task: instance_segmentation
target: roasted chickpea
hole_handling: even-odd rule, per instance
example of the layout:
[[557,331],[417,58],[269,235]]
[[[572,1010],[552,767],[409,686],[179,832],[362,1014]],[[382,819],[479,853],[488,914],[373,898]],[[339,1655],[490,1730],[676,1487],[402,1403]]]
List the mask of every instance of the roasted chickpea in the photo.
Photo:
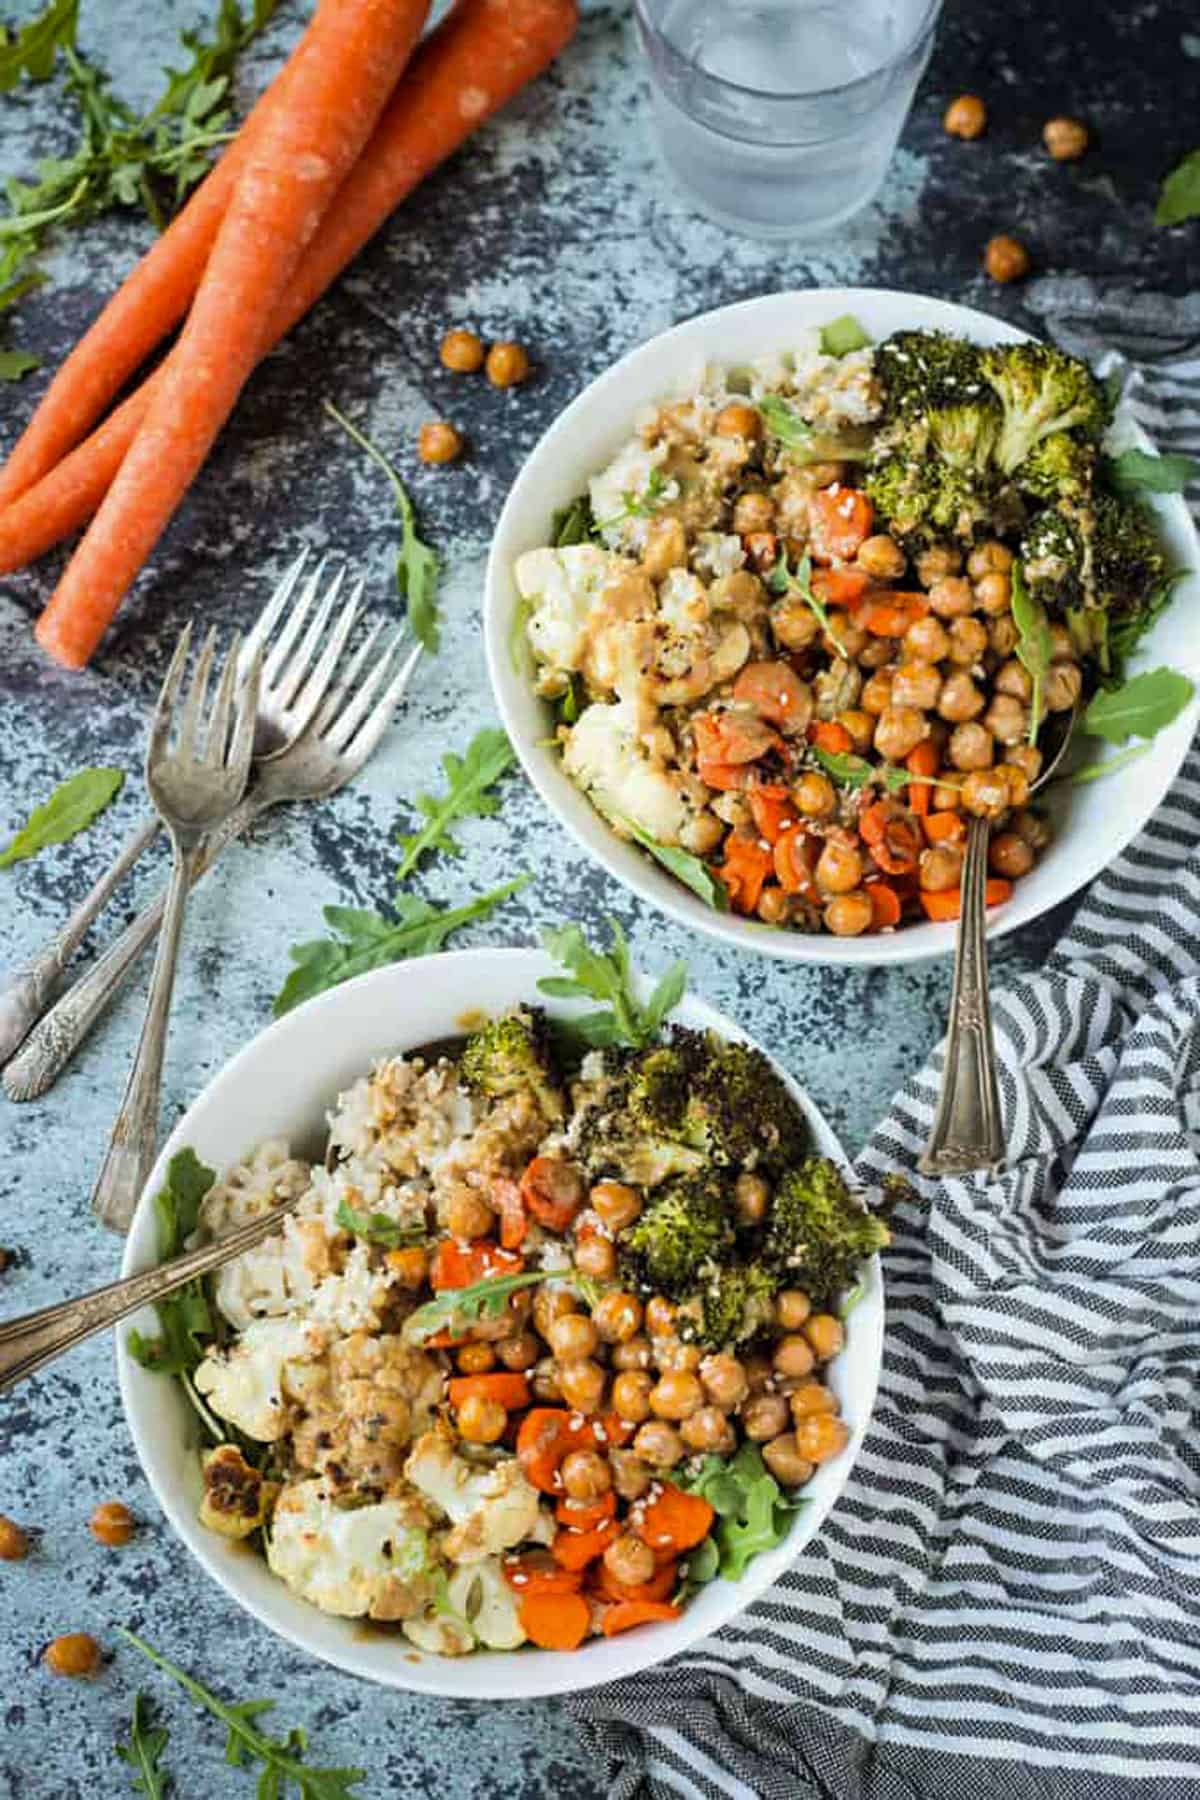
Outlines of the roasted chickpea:
[[604,1294],[593,1309],[592,1320],[600,1336],[605,1342],[613,1344],[627,1341],[636,1335],[642,1322],[643,1307],[634,1293],[618,1290]]
[[956,769],[964,771],[990,768],[994,760],[994,742],[985,725],[974,721],[957,725],[949,740],[947,753],[950,764]]
[[762,419],[757,409],[747,403],[738,401],[726,404],[717,415],[713,425],[716,435],[727,437],[741,437],[749,441],[755,441],[762,433]]
[[940,577],[929,589],[929,602],[933,612],[942,619],[948,620],[967,615],[975,609],[975,598],[969,581],[959,575]]
[[717,848],[725,834],[725,827],[717,816],[709,808],[703,808],[686,820],[680,831],[680,841],[684,848],[694,855],[704,858],[708,856]]
[[479,1395],[469,1395],[457,1410],[457,1427],[459,1435],[464,1441],[481,1444],[496,1443],[503,1435],[507,1425],[507,1412],[504,1406],[494,1399]]
[[598,1346],[600,1335],[596,1325],[592,1319],[581,1313],[564,1314],[551,1323],[547,1335],[548,1341],[556,1356],[565,1361],[590,1357]]
[[988,631],[982,621],[971,615],[955,619],[952,623],[949,635],[948,657],[957,667],[970,668],[979,662],[988,647]]
[[997,741],[1003,745],[1016,745],[1026,736],[1029,724],[1029,712],[1027,707],[1010,693],[996,693],[984,715],[983,723]]
[[935,584],[946,577],[956,576],[962,568],[962,556],[960,550],[952,544],[942,543],[928,546],[917,554],[915,561],[916,572],[921,585],[927,589],[932,589]]
[[973,547],[968,556],[966,566],[967,573],[974,582],[989,574],[997,572],[1006,574],[1010,572],[1014,559],[1013,552],[1001,541],[993,539],[983,541]]
[[906,557],[900,546],[890,535],[881,533],[870,536],[860,546],[855,559],[857,566],[875,580],[882,581],[898,580],[903,574],[906,566]]
[[513,1372],[522,1372],[532,1369],[537,1362],[541,1352],[538,1340],[531,1331],[523,1331],[510,1338],[499,1341],[495,1346],[497,1357],[504,1368]]
[[584,1449],[570,1452],[562,1462],[560,1472],[565,1493],[571,1500],[582,1502],[599,1500],[612,1486],[613,1477],[607,1459],[597,1451]]
[[1046,149],[1054,160],[1075,160],[1082,156],[1088,147],[1089,133],[1082,121],[1068,116],[1057,116],[1047,121],[1043,128],[1042,137]]
[[573,1292],[566,1288],[556,1288],[538,1287],[535,1293],[532,1305],[534,1324],[543,1339],[549,1340],[549,1329],[552,1321],[565,1315],[579,1311],[579,1303]]
[[799,812],[808,818],[821,819],[830,817],[836,811],[837,797],[832,782],[822,773],[810,770],[802,772],[793,787],[792,795]]
[[1029,872],[1035,862],[1035,851],[1017,831],[1006,831],[993,836],[989,846],[989,867],[998,875],[1012,879],[1018,878]]
[[986,574],[975,583],[974,592],[978,607],[989,617],[1001,616],[1009,611],[1011,606],[1011,580],[1007,574],[998,571]]
[[764,1442],[778,1435],[787,1428],[790,1415],[788,1401],[782,1394],[765,1392],[751,1397],[742,1408],[740,1418],[745,1435],[756,1442]]
[[427,421],[421,426],[418,439],[418,452],[422,461],[429,464],[445,464],[455,460],[460,456],[464,447],[464,440],[456,427],[447,421]]
[[617,1181],[605,1180],[595,1184],[590,1191],[589,1204],[610,1231],[619,1232],[639,1217],[643,1207],[642,1199],[633,1188]]
[[1030,259],[1028,251],[1020,241],[1010,235],[1000,234],[987,241],[984,258],[984,267],[987,274],[998,283],[1004,284],[1021,279],[1029,273]]
[[938,711],[941,717],[953,724],[973,720],[983,709],[986,703],[984,695],[966,671],[956,670],[945,678],[938,702]]
[[530,1385],[535,1398],[541,1403],[561,1403],[563,1396],[559,1378],[559,1366],[553,1357],[546,1357],[537,1363],[530,1372]]
[[688,1417],[704,1403],[704,1390],[698,1378],[691,1371],[673,1369],[663,1374],[650,1393],[650,1407],[656,1417],[676,1422]]
[[906,657],[912,660],[932,664],[943,660],[951,651],[951,636],[937,617],[928,614],[915,620],[905,633],[903,647]]
[[477,1374],[489,1372],[495,1367],[496,1355],[492,1345],[486,1342],[466,1343],[456,1354],[455,1359],[458,1370],[464,1374]]
[[898,676],[892,687],[893,700],[879,716],[874,737],[874,747],[884,759],[901,762],[929,734],[929,724],[924,712],[912,705],[897,703],[896,689],[898,684]]
[[633,1450],[639,1458],[653,1469],[663,1470],[672,1468],[682,1459],[685,1449],[682,1439],[672,1424],[660,1419],[651,1419],[640,1427],[633,1440]]
[[569,1406],[582,1413],[589,1414],[600,1410],[606,1383],[605,1370],[589,1357],[558,1363],[558,1376],[563,1398]]
[[764,1445],[762,1449],[763,1460],[773,1476],[783,1485],[789,1487],[801,1486],[811,1478],[815,1465],[801,1456],[798,1449],[794,1430],[789,1430]]
[[795,1386],[788,1395],[788,1404],[792,1419],[798,1424],[805,1419],[827,1413],[836,1413],[838,1404],[831,1390],[819,1379],[814,1377]]
[[987,630],[989,648],[997,657],[1008,658],[1015,648],[1018,638],[1017,626],[1010,613],[1006,613],[990,620]]
[[687,548],[686,535],[681,521],[671,514],[652,519],[647,526],[645,546],[642,553],[642,570],[654,579],[659,579],[676,567],[687,567]]
[[74,1678],[91,1676],[99,1670],[101,1659],[100,1645],[87,1633],[75,1632],[56,1637],[47,1645],[43,1655],[46,1665],[54,1674]]
[[659,1294],[650,1298],[645,1307],[645,1327],[652,1337],[664,1337],[674,1334],[676,1319],[676,1311],[671,1302]]
[[845,1329],[841,1320],[831,1313],[813,1313],[804,1326],[804,1336],[818,1361],[825,1362],[839,1354],[845,1345]]
[[929,710],[936,706],[942,685],[942,676],[933,662],[919,660],[909,660],[897,667],[894,674],[891,699],[893,707]]
[[804,1335],[790,1334],[780,1339],[774,1347],[772,1360],[775,1373],[782,1377],[800,1377],[810,1375],[814,1365],[814,1352],[808,1338],[808,1327],[812,1322],[810,1318],[804,1329]]
[[1051,645],[1051,661],[1076,660],[1076,649],[1069,630],[1059,622],[1052,622],[1049,626]]
[[885,669],[892,659],[894,648],[894,640],[881,637],[871,637],[859,653],[857,660],[860,669],[875,671]]
[[771,629],[778,643],[784,648],[793,652],[799,652],[809,648],[819,636],[821,628],[816,618],[806,603],[797,595],[782,601],[771,610],[770,619]]
[[590,1234],[576,1239],[573,1252],[574,1267],[581,1273],[598,1279],[606,1279],[614,1275],[616,1264],[615,1247],[610,1239],[599,1234]]
[[616,1582],[629,1586],[636,1586],[649,1582],[655,1573],[656,1561],[653,1550],[638,1536],[628,1532],[620,1535],[609,1544],[603,1555],[604,1567]]
[[986,128],[987,116],[985,104],[979,96],[965,93],[955,98],[948,106],[943,116],[943,127],[947,134],[969,141],[979,138]]
[[761,1352],[755,1351],[745,1355],[740,1359],[744,1370],[748,1389],[751,1395],[761,1393],[770,1387],[774,1379],[773,1372],[769,1357]]
[[844,1450],[849,1440],[849,1429],[839,1417],[831,1413],[820,1413],[797,1422],[795,1429],[795,1440],[798,1455],[803,1459],[817,1465],[824,1463]]
[[876,722],[874,717],[864,710],[853,708],[838,713],[837,720],[850,736],[853,750],[860,753],[871,747]]
[[620,1497],[628,1502],[636,1501],[646,1493],[653,1479],[651,1469],[631,1450],[613,1446],[609,1453],[615,1491]]
[[1080,698],[1082,689],[1082,673],[1079,664],[1065,661],[1055,661],[1045,675],[1043,692],[1045,707],[1052,712],[1070,710]]
[[1005,779],[1008,788],[1010,805],[1014,807],[1022,807],[1028,799],[1030,790],[1028,778],[1023,768],[1010,762],[1006,761],[998,765],[996,773]]
[[494,1212],[481,1195],[465,1185],[459,1185],[452,1192],[447,1203],[445,1213],[445,1225],[451,1235],[462,1240],[474,1240],[488,1235],[494,1223]]
[[428,1254],[421,1246],[410,1246],[386,1252],[385,1259],[388,1268],[395,1276],[400,1287],[410,1291],[418,1290],[424,1285],[428,1271]]
[[783,925],[791,915],[792,909],[791,899],[777,884],[769,884],[764,887],[755,909],[757,917],[765,923],[776,926]]
[[742,536],[771,531],[774,522],[775,510],[773,501],[767,493],[756,491],[740,494],[734,505],[732,524],[734,532]]
[[961,885],[962,853],[956,846],[949,844],[938,844],[922,852],[919,867],[919,881],[921,889],[928,892],[949,892]]
[[[831,630],[822,634],[821,645],[827,655],[841,659],[837,666],[843,671],[847,669],[846,658],[851,659],[850,673],[853,673],[852,662],[861,652],[868,639],[868,633],[853,622],[847,613],[837,610],[830,610],[827,615]],[[843,672],[842,679],[848,678]]]
[[1036,746],[1025,743],[1006,748],[1005,765],[1020,769],[1029,784],[1036,780],[1041,770],[1043,759],[1042,753]]
[[443,338],[440,348],[440,359],[445,367],[455,372],[466,373],[474,372],[482,367],[484,360],[484,347],[478,335],[471,330],[459,328],[448,331]]
[[749,1393],[749,1382],[745,1368],[737,1357],[727,1352],[715,1352],[704,1357],[699,1367],[699,1376],[707,1396],[717,1408],[729,1410],[739,1406]]
[[774,1307],[775,1323],[786,1332],[793,1332],[801,1329],[811,1312],[811,1300],[804,1291],[796,1289],[783,1289],[776,1293]]
[[500,388],[506,388],[524,381],[530,372],[530,360],[526,351],[520,344],[510,341],[501,341],[492,345],[486,356],[486,373],[492,384]]
[[29,1540],[25,1531],[12,1519],[4,1515],[0,1515],[0,1560],[17,1561],[24,1559],[29,1549]]
[[832,896],[848,894],[859,886],[863,878],[864,868],[862,855],[852,844],[830,836],[825,841],[814,872],[816,883],[821,892]]
[[962,788],[962,803],[965,810],[974,815],[994,820],[1000,818],[1011,806],[1009,786],[1004,776],[995,769],[985,770],[973,770],[965,776]]
[[616,1375],[613,1385],[611,1401],[614,1410],[622,1419],[634,1424],[640,1424],[648,1418],[650,1413],[649,1395],[653,1384],[651,1375],[639,1370],[625,1370]]
[[1023,808],[1015,813],[1012,823],[1015,829],[1036,853],[1048,846],[1051,834],[1048,825],[1036,812]]
[[847,936],[861,935],[872,925],[874,914],[871,899],[862,889],[851,893],[839,896],[829,902],[824,911],[823,917],[826,928],[832,935]]
[[736,1446],[736,1434],[724,1413],[713,1404],[700,1408],[681,1423],[680,1434],[687,1448],[692,1451],[728,1455]]
[[611,1361],[616,1370],[644,1370],[650,1368],[653,1360],[653,1351],[650,1339],[642,1333],[612,1347]]
[[893,671],[888,668],[880,668],[865,682],[860,697],[860,705],[864,711],[877,717],[882,716],[890,704],[893,679]]
[[1032,681],[1030,675],[1018,659],[1012,658],[1003,664],[996,672],[993,678],[993,685],[997,693],[1014,697],[1023,702],[1028,702],[1032,692]]

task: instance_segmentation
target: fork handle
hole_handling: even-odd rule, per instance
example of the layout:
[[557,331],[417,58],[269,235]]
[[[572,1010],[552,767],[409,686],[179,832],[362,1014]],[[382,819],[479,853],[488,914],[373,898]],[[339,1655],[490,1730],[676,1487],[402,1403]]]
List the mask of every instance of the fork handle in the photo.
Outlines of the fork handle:
[[930,1137],[918,1165],[923,1173],[934,1175],[966,1174],[979,1170],[1002,1171],[1006,1159],[989,997],[986,939],[986,876],[990,829],[987,820],[975,816],[970,823],[962,879],[962,896],[950,1014],[938,1107]]
[[104,908],[123,879],[153,841],[161,827],[157,816],[149,816],[127,841],[110,867],[96,882],[71,915],[28,963],[14,972],[0,995],[0,1065],[7,1061],[25,1039],[47,1007],[69,961],[93,921]]
[[[144,908],[83,976],[42,1017],[3,1072],[3,1088],[10,1101],[31,1101],[49,1090],[76,1053],[105,1009],[116,995],[158,929],[165,901],[165,891]],[[193,854],[191,876],[193,883],[208,871],[226,846],[244,832],[267,804],[248,795],[225,823]]]

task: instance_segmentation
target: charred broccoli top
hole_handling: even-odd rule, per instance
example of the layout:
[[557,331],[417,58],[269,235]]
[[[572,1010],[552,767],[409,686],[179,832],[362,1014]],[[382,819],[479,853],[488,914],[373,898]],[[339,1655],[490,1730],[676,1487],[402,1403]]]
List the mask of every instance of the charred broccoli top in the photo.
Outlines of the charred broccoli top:
[[1092,659],[1102,677],[1119,673],[1121,664],[1159,608],[1166,579],[1166,563],[1150,513],[1135,501],[1100,492],[1088,506],[1048,507],[1033,519],[1019,548],[1027,590],[1050,611],[1064,617],[1080,655]]
[[635,1222],[620,1234],[619,1247],[623,1276],[637,1291],[662,1293],[676,1300],[694,1289],[701,1264],[717,1263],[730,1253],[734,1238],[732,1198],[726,1185],[713,1177],[692,1175],[668,1181],[657,1192]]
[[710,1348],[736,1348],[750,1343],[771,1325],[774,1314],[774,1297],[781,1283],[760,1261],[753,1261],[707,1265],[699,1271],[699,1288],[677,1308],[677,1329],[683,1341],[698,1342]]
[[532,1094],[548,1121],[562,1119],[565,1109],[552,1058],[545,1016],[539,1009],[516,1009],[493,1020],[469,1037],[463,1051],[459,1071],[467,1087],[479,1095],[494,1099],[524,1090]]
[[990,399],[982,371],[978,346],[965,339],[936,331],[910,330],[897,332],[880,344],[875,353],[875,369],[881,380],[886,417],[925,415],[929,410]]
[[1015,480],[1025,494],[1050,503],[1086,504],[1092,495],[1098,454],[1094,445],[1080,440],[1069,433],[1060,431],[1043,438],[1026,457],[1016,472]]
[[868,1211],[850,1190],[836,1165],[827,1158],[811,1157],[787,1173],[775,1188],[768,1215],[762,1253],[764,1264],[776,1274],[780,1285],[802,1286],[817,1308],[828,1308],[853,1281],[859,1264],[891,1241],[888,1227],[878,1216]]
[[1052,346],[1034,342],[990,347],[981,353],[981,371],[1000,401],[1002,416],[996,448],[996,461],[1004,474],[1013,475],[1040,442],[1054,433],[1072,432],[1097,445],[1109,420],[1109,404],[1103,388],[1082,360]]

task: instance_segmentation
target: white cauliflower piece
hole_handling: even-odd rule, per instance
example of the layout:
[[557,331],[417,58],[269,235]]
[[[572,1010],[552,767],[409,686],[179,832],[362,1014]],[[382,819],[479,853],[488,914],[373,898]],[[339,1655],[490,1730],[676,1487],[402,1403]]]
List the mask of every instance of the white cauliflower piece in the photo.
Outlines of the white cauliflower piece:
[[229,1348],[210,1348],[195,1372],[194,1386],[213,1412],[259,1442],[273,1442],[284,1436],[288,1423],[285,1389],[289,1365],[308,1363],[324,1355],[330,1335],[317,1325],[284,1318],[253,1320]]
[[812,332],[796,354],[792,383],[800,413],[809,422],[833,429],[865,425],[879,416],[882,404],[879,384],[875,375],[873,350],[866,348],[838,357],[822,354],[819,345],[820,332]]
[[432,1654],[447,1656],[467,1655],[475,1649],[475,1635],[463,1620],[429,1609],[419,1617],[405,1620],[402,1627],[405,1636],[417,1647]]
[[581,669],[588,646],[590,629],[599,596],[610,580],[632,570],[632,563],[593,544],[586,543],[558,548],[542,548],[525,553],[517,561],[514,572],[518,591],[531,608],[526,632],[539,663],[549,677],[558,677],[558,688],[554,690],[543,681],[540,691],[562,691],[563,677]]
[[490,1557],[459,1567],[451,1577],[447,1586],[447,1599],[454,1612],[467,1621],[477,1642],[487,1648],[501,1650],[515,1649],[526,1641],[526,1635],[520,1623],[516,1598],[504,1575],[499,1558]]
[[309,1479],[286,1486],[277,1501],[267,1542],[267,1561],[273,1572],[293,1590],[324,1612],[344,1617],[405,1618],[425,1608],[434,1588],[424,1510],[409,1500],[391,1498],[364,1506],[337,1508],[320,1479]]
[[[604,539],[611,547],[637,551],[644,546],[650,510],[655,503],[677,497],[679,484],[654,473],[661,470],[670,453],[670,446],[664,439],[650,446],[638,438],[631,438],[621,449],[610,463],[589,482],[589,497],[593,516]],[[630,501],[644,509],[629,516]]]
[[731,574],[744,566],[747,557],[740,536],[712,531],[698,533],[692,558],[694,569],[711,579]]
[[447,1437],[433,1430],[418,1439],[404,1468],[405,1479],[445,1514],[453,1525],[443,1544],[444,1553],[455,1562],[473,1563],[527,1540],[539,1522],[539,1495],[527,1480],[515,1457],[478,1470],[456,1455]]
[[596,703],[587,707],[569,733],[562,755],[563,772],[589,794],[597,808],[608,816],[632,821],[660,843],[677,844],[691,811],[679,774],[653,762],[639,738],[639,712],[635,701],[624,700],[615,705]]

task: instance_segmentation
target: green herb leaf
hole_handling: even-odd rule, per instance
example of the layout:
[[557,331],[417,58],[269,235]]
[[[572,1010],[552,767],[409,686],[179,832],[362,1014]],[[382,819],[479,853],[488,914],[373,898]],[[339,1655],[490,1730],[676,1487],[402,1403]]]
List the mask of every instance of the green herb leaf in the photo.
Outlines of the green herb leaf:
[[542,941],[546,951],[570,971],[570,977],[547,977],[538,982],[539,990],[550,997],[594,999],[606,1004],[603,1012],[555,1022],[568,1033],[593,1046],[621,1043],[641,1048],[656,1039],[667,1013],[677,1004],[686,984],[686,964],[676,964],[657,986],[649,1002],[643,1007],[632,990],[627,941],[617,921],[609,920],[612,947],[607,953],[592,949],[579,925],[571,925],[544,933]]
[[576,723],[583,708],[584,692],[582,680],[578,675],[572,675],[565,691],[555,703],[555,710],[559,723],[570,726]]
[[531,662],[531,648],[528,637],[528,626],[534,610],[532,601],[520,596],[513,610],[508,636],[508,646],[510,666],[515,674],[522,677],[529,671]]
[[17,381],[41,366],[41,358],[30,353],[18,350],[0,351],[0,381]]
[[854,315],[845,314],[838,317],[822,327],[820,335],[820,347],[823,354],[839,357],[869,346],[873,342]]
[[445,1330],[456,1336],[482,1320],[498,1318],[504,1313],[511,1295],[561,1272],[537,1270],[502,1276],[488,1277],[462,1288],[446,1290],[411,1313],[401,1326],[401,1335],[408,1344],[421,1344]]
[[393,1249],[419,1246],[429,1242],[424,1228],[406,1225],[386,1214],[379,1212],[364,1212],[353,1207],[344,1199],[339,1202],[335,1215],[336,1224],[342,1229],[368,1242],[385,1249]]
[[1130,737],[1150,739],[1175,720],[1191,701],[1195,690],[1193,681],[1179,671],[1161,667],[1134,676],[1118,688],[1101,691],[1094,696],[1083,717],[1083,728],[1088,734],[1100,737],[1114,745],[1124,744]]
[[436,850],[455,855],[461,848],[447,828],[453,820],[474,816],[493,816],[500,805],[490,790],[515,763],[515,754],[504,730],[493,727],[479,730],[461,758],[451,751],[441,758],[447,781],[447,791],[441,796],[418,795],[416,805],[428,821],[420,831],[399,840],[403,853],[396,875],[398,881],[405,879],[428,851]]
[[701,1588],[713,1580],[719,1574],[720,1552],[714,1537],[710,1534],[688,1553],[681,1567],[681,1580],[672,1597],[672,1604],[683,1605]]
[[166,1727],[151,1725],[149,1713],[150,1704],[145,1694],[139,1691],[135,1696],[132,1710],[129,1742],[116,1744],[117,1756],[135,1771],[131,1790],[151,1800],[165,1800],[167,1775],[160,1762],[169,1739]]
[[1035,744],[1043,717],[1043,691],[1045,678],[1053,660],[1053,640],[1045,609],[1026,587],[1020,562],[1014,562],[1011,574],[1011,613],[1019,635],[1015,647],[1017,657],[1031,678],[1030,719],[1028,738],[1029,744]]
[[777,395],[767,395],[758,401],[758,409],[769,432],[787,448],[804,450],[809,447],[814,434],[812,428],[793,407]]
[[788,1533],[795,1512],[806,1501],[786,1495],[767,1469],[757,1444],[745,1443],[730,1459],[708,1455],[691,1476],[677,1477],[679,1485],[706,1498],[720,1518],[711,1535],[717,1549],[717,1573],[729,1580],[739,1580],[753,1557],[776,1546]]
[[[133,1632],[118,1625],[119,1634],[188,1692],[197,1702],[225,1725],[229,1733],[227,1760],[237,1765],[247,1759],[266,1765],[259,1791],[260,1799],[282,1794],[284,1782],[294,1782],[302,1800],[356,1800],[355,1790],[367,1777],[366,1770],[352,1767],[314,1768],[302,1762],[298,1753],[304,1745],[294,1732],[285,1741],[272,1740],[259,1731],[253,1721],[274,1704],[270,1702],[231,1703],[223,1700]],[[263,1786],[269,1776],[274,1777],[271,1785]]]
[[419,536],[413,504],[400,475],[381,450],[343,416],[330,400],[325,400],[325,411],[384,473],[392,486],[402,526],[402,540],[396,567],[396,579],[401,598],[405,601],[409,624],[419,642],[431,653],[438,651],[440,632],[440,611],[437,604],[439,566],[436,554]]
[[1155,224],[1164,227],[1173,226],[1200,215],[1200,148],[1187,155],[1163,180],[1155,213]]
[[598,533],[588,494],[582,494],[553,514],[550,533],[551,541],[555,548],[563,548],[594,541]]
[[1104,473],[1107,484],[1121,495],[1136,496],[1143,492],[1182,493],[1188,483],[1200,478],[1200,460],[1183,454],[1158,455],[1132,448],[1104,460]]
[[[152,1340],[131,1329],[126,1342],[131,1354],[143,1366],[157,1373],[187,1376],[198,1366],[216,1329],[203,1280],[193,1280],[155,1304],[162,1335]],[[153,1199],[157,1225],[158,1261],[165,1262],[180,1254],[197,1228],[202,1201],[216,1179],[215,1171],[201,1163],[190,1148],[184,1148],[170,1160],[165,1185]]]
[[89,826],[117,795],[124,781],[123,771],[114,768],[99,767],[83,769],[60,784],[45,803],[32,813],[27,822],[0,853],[0,868],[7,867],[37,854],[48,846],[69,841]]
[[274,1003],[273,1012],[277,1018],[308,999],[362,973],[406,959],[435,953],[454,930],[490,915],[495,908],[529,883],[532,877],[525,874],[457,908],[444,909],[410,894],[400,893],[395,900],[395,920],[364,910],[330,906],[322,912],[331,933],[328,937],[294,946],[289,953],[294,966]]
[[75,44],[80,0],[51,0],[39,14],[12,37],[0,27],[0,93],[9,91],[16,86],[23,75],[35,81],[45,81],[52,73],[58,50]]
[[1114,756],[1099,763],[1087,765],[1072,772],[1066,779],[1072,785],[1086,784],[1116,772],[1146,754],[1151,746],[1147,741],[1139,741],[1118,752]]
[[[650,470],[645,489],[640,495],[629,489],[622,494],[622,507],[619,512],[597,523],[594,528],[599,533],[635,517],[649,516],[656,511],[667,490],[667,479],[657,466]],[[556,547],[563,547],[561,535],[556,538]]]
[[851,661],[848,651],[833,629],[826,606],[816,595],[811,586],[811,560],[807,553],[801,559],[794,571],[790,567],[785,550],[781,549],[776,563],[766,578],[766,585],[772,594],[780,597],[794,592],[804,601],[817,619],[823,631],[829,638],[840,656],[847,662]]
[[723,911],[727,909],[728,900],[725,888],[700,858],[678,847],[661,844],[631,820],[622,817],[617,822],[668,871],[714,910]]

